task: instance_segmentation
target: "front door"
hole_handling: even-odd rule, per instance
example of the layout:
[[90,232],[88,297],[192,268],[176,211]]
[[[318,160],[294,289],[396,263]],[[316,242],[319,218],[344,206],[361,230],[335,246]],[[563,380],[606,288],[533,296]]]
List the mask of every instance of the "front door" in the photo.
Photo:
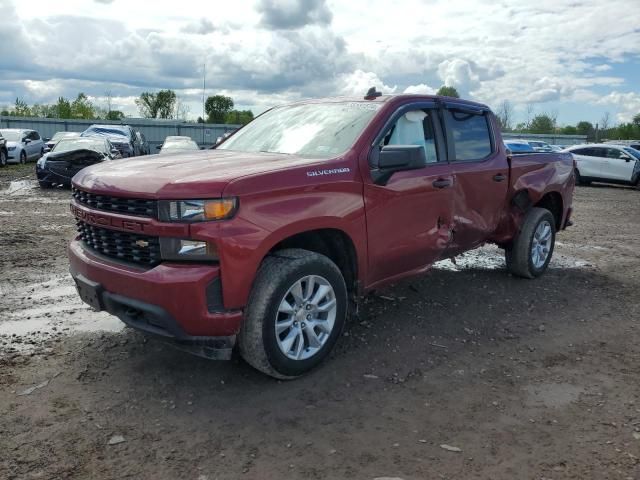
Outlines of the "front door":
[[422,169],[396,172],[384,186],[365,181],[364,192],[367,224],[369,269],[367,279],[367,286],[405,274],[414,273],[426,268],[441,257],[450,239],[453,180],[443,145],[440,126],[434,121],[437,117],[437,111],[427,108],[419,108],[415,105],[405,107],[395,113],[396,120],[391,127],[380,133],[374,149],[379,149],[386,145],[422,145],[425,150],[428,165]]
[[604,171],[607,178],[618,181],[624,181],[629,182],[631,181],[636,162],[632,155],[619,149],[611,148],[607,148],[607,156],[604,167]]

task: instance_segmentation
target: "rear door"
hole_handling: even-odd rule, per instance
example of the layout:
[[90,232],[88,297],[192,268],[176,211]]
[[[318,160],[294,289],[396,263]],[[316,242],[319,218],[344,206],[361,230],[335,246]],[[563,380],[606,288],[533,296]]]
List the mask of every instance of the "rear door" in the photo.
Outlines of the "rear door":
[[581,177],[596,178],[600,178],[602,174],[604,159],[594,147],[585,147],[577,149],[571,151],[576,161],[578,170],[581,176]]
[[509,181],[509,169],[505,153],[498,149],[493,132],[497,127],[492,116],[488,110],[472,108],[466,105],[449,104],[444,111],[450,161],[454,178],[453,207],[453,234],[446,256],[452,256],[480,245],[495,231],[505,209]]
[[369,167],[375,171],[377,164],[377,155],[384,145],[422,145],[425,150],[428,165],[420,169],[395,172],[384,185],[374,184],[371,178],[365,178],[364,187],[367,226],[369,269],[367,282],[369,286],[382,281],[418,271],[429,266],[443,255],[450,237],[453,182],[451,168],[447,162],[445,144],[434,103],[420,102],[400,107],[378,134],[369,155]]
[[632,177],[635,166],[635,160],[632,156],[621,149],[613,148],[607,148],[607,157],[604,169],[606,177],[613,180],[631,182]]

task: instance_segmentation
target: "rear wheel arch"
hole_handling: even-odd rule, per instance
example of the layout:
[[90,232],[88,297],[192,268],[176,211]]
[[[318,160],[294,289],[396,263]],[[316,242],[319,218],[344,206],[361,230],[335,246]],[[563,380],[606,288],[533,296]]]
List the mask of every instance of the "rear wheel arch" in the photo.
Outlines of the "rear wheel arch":
[[562,196],[560,193],[553,191],[545,194],[534,206],[540,208],[544,208],[552,213],[555,221],[555,226],[556,230],[561,230],[562,226],[562,222],[564,210],[564,204]]

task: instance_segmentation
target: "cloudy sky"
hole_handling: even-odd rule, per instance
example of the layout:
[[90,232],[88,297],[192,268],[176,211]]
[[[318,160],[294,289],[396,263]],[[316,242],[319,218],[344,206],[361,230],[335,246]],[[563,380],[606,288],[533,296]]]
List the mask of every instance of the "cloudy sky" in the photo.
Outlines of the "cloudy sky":
[[372,84],[387,92],[433,92],[443,84],[456,86],[462,96],[497,106],[506,99],[512,103],[518,120],[523,120],[530,104],[535,112],[557,112],[559,124],[573,124],[582,118],[596,123],[607,111],[615,121],[626,121],[640,111],[640,0],[537,0],[533,1],[465,0],[254,0],[217,1],[191,0],[111,0],[0,0],[3,26],[0,30],[0,106],[11,105],[19,96],[29,103],[53,103],[58,96],[74,97],[80,90],[88,94],[96,105],[105,106],[105,92],[112,92],[114,107],[137,117],[134,99],[143,91],[173,88],[194,117],[201,114],[202,76],[206,64],[206,95],[221,93],[232,96],[238,106],[259,112],[275,104],[308,97],[364,93]]

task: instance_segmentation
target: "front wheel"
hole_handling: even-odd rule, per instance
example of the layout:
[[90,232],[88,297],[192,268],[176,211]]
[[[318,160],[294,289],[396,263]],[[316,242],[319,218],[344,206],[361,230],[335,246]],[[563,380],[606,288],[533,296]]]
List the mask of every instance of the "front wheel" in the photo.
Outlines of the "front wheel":
[[549,210],[542,208],[532,208],[526,215],[520,230],[510,247],[505,250],[507,269],[514,275],[531,279],[542,275],[546,270],[553,254],[556,234],[555,219]]
[[41,189],[49,189],[53,187],[53,185],[51,182],[43,181],[39,180],[38,183]]
[[26,164],[27,158],[25,150],[20,153],[20,163],[22,164]]
[[7,155],[5,151],[1,149],[0,150],[0,167],[5,167],[7,164]]
[[345,281],[338,267],[327,256],[301,249],[285,249],[268,256],[261,265],[245,313],[245,319],[239,335],[239,350],[244,359],[255,368],[275,378],[289,379],[297,377],[311,370],[323,361],[332,349],[341,333],[345,323],[348,299]]

